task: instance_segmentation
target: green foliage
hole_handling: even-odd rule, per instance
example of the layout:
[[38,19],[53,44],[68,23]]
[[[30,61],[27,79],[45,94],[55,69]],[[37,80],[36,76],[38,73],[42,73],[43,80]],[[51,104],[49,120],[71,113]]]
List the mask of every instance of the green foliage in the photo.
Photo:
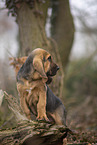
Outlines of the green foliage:
[[88,62],[88,60],[80,60],[76,61],[72,61],[69,65],[66,73],[65,82],[66,93],[66,97],[75,97],[86,96],[90,95],[92,96],[96,96],[97,92],[97,63],[92,61],[93,62]]

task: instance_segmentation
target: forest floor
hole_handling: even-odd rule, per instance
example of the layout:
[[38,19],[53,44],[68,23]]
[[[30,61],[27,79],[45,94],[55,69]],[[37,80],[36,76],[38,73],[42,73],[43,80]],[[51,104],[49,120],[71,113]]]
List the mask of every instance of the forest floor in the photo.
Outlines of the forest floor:
[[67,124],[69,128],[75,132],[75,134],[73,135],[68,134],[67,139],[68,144],[85,144],[83,145],[88,144],[88,145],[92,144],[96,144],[97,145],[97,97],[93,97],[90,96],[86,97],[86,99],[79,104],[75,105],[72,104],[74,103],[69,104],[67,116]]

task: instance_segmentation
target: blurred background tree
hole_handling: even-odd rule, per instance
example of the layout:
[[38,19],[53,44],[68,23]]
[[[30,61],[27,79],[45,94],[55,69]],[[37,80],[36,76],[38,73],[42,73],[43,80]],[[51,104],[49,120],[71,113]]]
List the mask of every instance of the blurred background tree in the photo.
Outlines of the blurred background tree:
[[[2,6],[0,12],[0,27],[0,39],[1,47],[0,45],[1,54],[4,49],[4,54],[5,55],[0,55],[1,60],[0,63],[0,88],[7,91],[15,96],[17,95],[15,83],[15,75],[13,69],[9,66],[8,61],[8,53],[13,56],[19,56],[28,55],[31,51],[37,47],[41,47],[51,52],[53,56],[58,63],[60,67],[60,71],[52,84],[54,89],[55,94],[59,96],[58,86],[62,86],[60,95],[61,93],[62,100],[65,105],[68,112],[67,121],[68,125],[79,130],[89,130],[95,131],[97,128],[96,124],[97,120],[97,88],[97,80],[96,76],[97,68],[97,21],[97,7],[96,0],[88,0],[84,1],[76,0],[77,1],[71,0],[68,1],[64,0],[55,0],[43,1],[37,0],[34,1],[26,0],[22,2],[21,0],[6,0],[7,7],[8,7],[11,13],[7,17],[6,6],[4,5]],[[5,37],[6,31],[10,34],[7,38]],[[5,43],[2,46],[2,40]],[[16,17],[12,17],[13,14]],[[17,21],[17,23],[14,22]]]

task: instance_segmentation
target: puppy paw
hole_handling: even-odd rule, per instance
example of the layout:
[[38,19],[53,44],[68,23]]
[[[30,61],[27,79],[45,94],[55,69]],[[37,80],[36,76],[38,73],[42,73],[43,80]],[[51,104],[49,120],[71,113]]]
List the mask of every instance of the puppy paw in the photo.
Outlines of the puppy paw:
[[46,114],[44,115],[38,115],[36,119],[39,120],[44,120],[49,121],[49,120]]

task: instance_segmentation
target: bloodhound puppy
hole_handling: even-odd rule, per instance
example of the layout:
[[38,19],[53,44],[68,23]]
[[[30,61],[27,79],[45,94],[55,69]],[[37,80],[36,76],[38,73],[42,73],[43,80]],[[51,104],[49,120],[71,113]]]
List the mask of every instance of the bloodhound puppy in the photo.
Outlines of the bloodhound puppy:
[[51,90],[47,85],[47,84],[51,83],[52,79],[52,76],[56,75],[57,71],[59,68],[53,61],[53,60],[50,54],[46,51],[42,49],[36,48],[28,57],[12,58],[11,57],[11,62],[10,64],[14,66],[16,72],[17,78],[17,88],[20,95],[20,100],[21,106],[24,111],[29,119],[31,119],[31,113],[38,117],[36,118],[40,119],[44,119],[43,118],[47,120],[49,118],[50,121],[61,125],[66,125],[66,112],[65,108],[60,99],[56,96],[55,96]]
[[33,102],[35,102],[37,105],[37,119],[43,119],[48,120],[46,113],[46,93],[47,89],[46,82],[48,82],[48,75],[51,74],[52,76],[56,74],[56,73],[59,68],[53,61],[52,56],[45,50],[38,48],[34,50],[33,50],[26,60],[25,62],[22,66],[18,72],[17,77],[17,89],[19,93],[20,97],[20,103],[23,110],[29,119],[31,119],[31,115],[29,107],[32,103]]

